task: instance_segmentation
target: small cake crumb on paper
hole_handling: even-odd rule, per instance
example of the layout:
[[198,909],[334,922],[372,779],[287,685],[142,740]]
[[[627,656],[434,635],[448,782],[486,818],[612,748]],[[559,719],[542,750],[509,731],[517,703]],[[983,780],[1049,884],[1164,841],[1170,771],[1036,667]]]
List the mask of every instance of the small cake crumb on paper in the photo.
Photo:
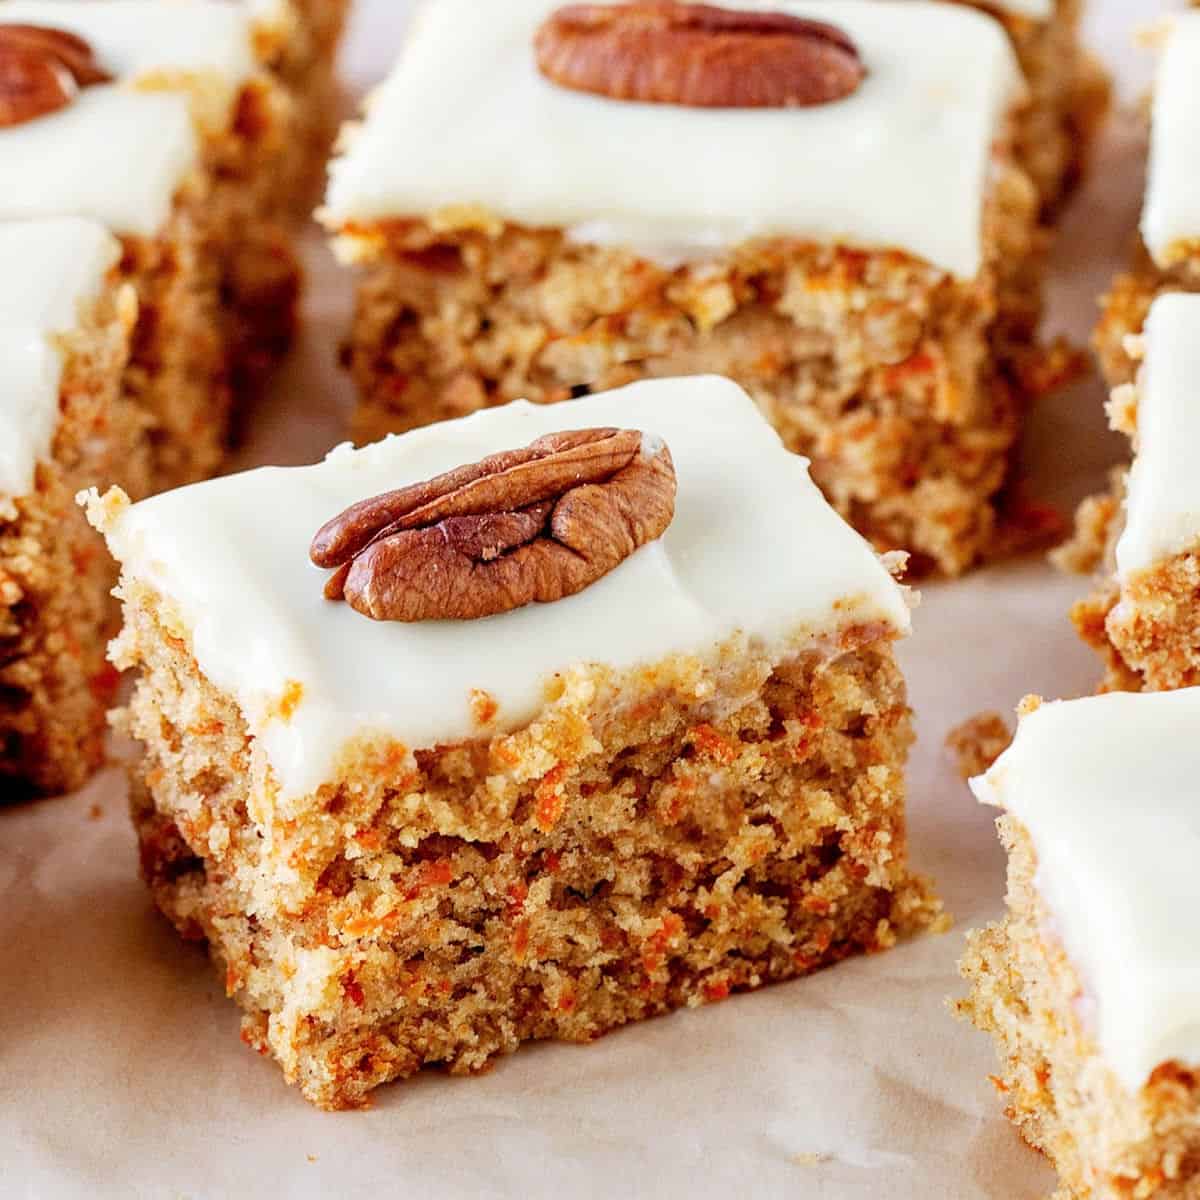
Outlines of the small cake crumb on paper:
[[818,1166],[829,1160],[830,1155],[820,1152],[803,1152],[792,1155],[790,1161],[797,1166],[810,1167]]
[[1009,744],[1012,738],[1012,732],[1004,718],[995,711],[978,714],[952,729],[946,737],[946,746],[954,758],[957,770],[963,779],[968,779],[985,773]]

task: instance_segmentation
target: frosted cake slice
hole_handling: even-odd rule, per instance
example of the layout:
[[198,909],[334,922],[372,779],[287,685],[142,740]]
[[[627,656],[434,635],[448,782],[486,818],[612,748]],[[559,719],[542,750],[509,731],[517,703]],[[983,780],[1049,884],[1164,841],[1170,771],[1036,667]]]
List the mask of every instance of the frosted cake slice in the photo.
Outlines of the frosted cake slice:
[[0,799],[78,787],[102,761],[106,705],[112,700],[116,674],[105,661],[104,648],[116,615],[109,594],[115,579],[110,558],[73,501],[78,488],[118,481],[137,494],[144,492],[149,470],[149,448],[143,421],[121,388],[138,307],[130,288],[120,280],[120,244],[101,226],[74,217],[0,225],[0,425]]
[[880,548],[910,551],[914,567],[958,574],[996,547],[998,518],[1026,405],[1058,369],[1035,343],[1045,242],[1042,199],[1019,150],[1030,96],[1010,39],[997,19],[964,4],[767,0],[750,8],[658,3],[570,6],[539,0],[480,6],[472,0],[442,0],[419,9],[409,44],[334,163],[323,218],[343,256],[365,267],[346,358],[360,394],[356,433],[364,440],[524,397],[545,404],[648,378],[718,372],[745,386],[790,448],[811,458],[814,478],[836,508]]
[[739,387],[718,378],[655,381],[549,408],[520,402],[353,450],[343,446],[314,468],[255,471],[130,505],[118,493],[93,498],[91,513],[121,564],[125,622],[113,659],[139,673],[124,725],[145,747],[134,783],[143,872],[159,904],[184,935],[206,941],[244,1015],[244,1040],[272,1055],[311,1101],[328,1108],[359,1106],[375,1086],[437,1062],[467,1072],[535,1037],[587,1041],[625,1022],[803,974],[852,954],[880,950],[936,917],[937,904],[907,866],[903,768],[912,735],[904,685],[891,648],[910,629],[906,596],[871,549],[833,512]]
[[1026,700],[1015,742],[973,786],[980,799],[1005,810],[998,824],[1009,853],[1008,914],[1002,922],[973,934],[961,970],[972,987],[961,1013],[995,1038],[1002,1067],[995,1081],[1007,1113],[1027,1142],[1047,1155],[1059,1171],[1063,1197],[1117,1200],[1191,1200],[1200,1190],[1200,937],[1194,915],[1200,905],[1200,796],[1199,690],[1155,694],[1120,693],[1060,703]]

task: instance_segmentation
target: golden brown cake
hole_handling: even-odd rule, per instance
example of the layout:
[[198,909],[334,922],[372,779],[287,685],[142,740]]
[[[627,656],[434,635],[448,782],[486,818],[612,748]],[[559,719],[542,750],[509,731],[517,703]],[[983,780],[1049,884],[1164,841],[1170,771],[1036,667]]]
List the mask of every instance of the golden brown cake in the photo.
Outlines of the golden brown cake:
[[1011,38],[1029,88],[1029,99],[1018,120],[1016,156],[1042,193],[1045,217],[1053,220],[1085,171],[1097,130],[1109,110],[1108,75],[1084,47],[1079,29],[1085,6],[1083,0],[960,0],[991,14],[1004,25]]
[[[959,574],[993,548],[1021,420],[1032,398],[1055,383],[1059,363],[1035,346],[1046,231],[1040,216],[1055,205],[1083,142],[1064,115],[1081,66],[1069,3],[1040,21],[1001,4],[1012,39],[993,18],[963,5],[766,1],[760,14],[672,4],[618,5],[600,25],[576,28],[552,0],[521,0],[480,10],[468,0],[444,0],[423,9],[410,45],[333,166],[324,219],[344,257],[365,268],[346,358],[361,395],[355,434],[364,440],[523,397],[545,404],[645,378],[717,371],[742,383],[792,449],[811,457],[814,477],[834,506],[880,548],[910,551],[915,567]],[[677,84],[645,96],[626,90],[640,55]],[[719,54],[748,55],[761,69],[721,71]],[[579,64],[625,64],[630,74],[577,75]],[[1013,43],[1037,79],[1031,108]],[[710,64],[705,72],[686,71],[689,54]],[[637,32],[642,19],[660,23],[647,40]]]
[[308,220],[324,181],[326,165],[340,118],[341,102],[334,61],[350,6],[350,0],[242,0],[254,16],[256,47],[260,59],[276,76],[289,101],[284,162],[275,175],[281,210]]
[[[534,1038],[588,1041],[626,1022],[803,974],[852,954],[881,950],[936,919],[940,907],[907,865],[903,770],[912,727],[891,644],[909,628],[907,598],[868,546],[839,520],[737,387],[725,380],[656,381],[550,408],[519,403],[354,450],[343,446],[317,467],[240,475],[131,506],[119,493],[93,498],[89,511],[121,563],[125,624],[113,660],[138,676],[122,725],[144,745],[133,788],[143,872],[159,905],[185,937],[206,941],[231,997],[244,1009],[243,1036],[320,1107],[357,1107],[377,1085],[435,1063],[466,1073]],[[597,439],[630,447],[596,465],[568,466],[569,446]]]

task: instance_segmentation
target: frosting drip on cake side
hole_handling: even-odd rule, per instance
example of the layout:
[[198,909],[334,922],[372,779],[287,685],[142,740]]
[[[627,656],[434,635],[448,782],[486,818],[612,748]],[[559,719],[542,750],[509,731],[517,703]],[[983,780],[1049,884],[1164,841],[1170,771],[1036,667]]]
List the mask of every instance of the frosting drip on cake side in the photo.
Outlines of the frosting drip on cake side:
[[802,109],[709,109],[618,101],[568,90],[540,76],[533,52],[534,34],[559,0],[515,0],[481,6],[473,0],[442,0],[419,11],[414,34],[392,76],[378,91],[345,156],[333,166],[326,218],[332,226],[435,213],[450,205],[475,205],[511,222],[623,240],[653,258],[673,262],[761,236],[784,236],[903,250],[959,277],[974,278],[983,263],[982,224],[993,146],[1023,85],[1008,38],[997,21],[972,8],[945,4],[875,0],[762,0],[737,6],[782,11],[835,24],[855,41],[868,73],[856,92],[844,100]]
[[[487,692],[500,706],[495,732],[515,729],[536,715],[551,676],[585,662],[625,668],[679,653],[706,656],[739,630],[770,652],[862,621],[908,632],[906,599],[867,544],[837,517],[808,477],[806,461],[787,452],[742,389],[724,379],[698,378],[640,383],[619,391],[548,407],[517,403],[395,437],[358,451],[342,446],[316,467],[255,471],[153,498],[118,515],[105,532],[128,577],[150,584],[176,606],[190,632],[197,662],[214,684],[234,696],[264,747],[285,795],[301,796],[332,776],[342,749],[355,738],[383,733],[416,748],[480,735],[470,704],[472,688]],[[319,527],[350,504],[559,431],[609,426],[637,429],[667,441],[679,483],[674,520],[666,532],[583,592],[560,601],[469,622],[375,623],[322,595],[327,573],[309,563],[309,542]],[[300,684],[300,699],[288,721],[272,719],[272,706],[292,683]]]
[[1194,252],[1200,239],[1200,174],[1195,167],[1200,158],[1200,107],[1196,102],[1196,80],[1200,72],[1200,12],[1177,15],[1159,69],[1154,98],[1148,184],[1142,220],[1142,236],[1155,261],[1165,268],[1185,253]]
[[1173,1060],[1190,1067],[1200,1066],[1200,927],[1194,917],[1200,905],[1200,751],[1200,688],[1163,693],[1117,693],[1043,705],[1022,718],[1014,743],[972,787],[981,801],[1004,808],[1029,832],[1038,860],[1036,886],[1054,922],[1054,930],[1094,1004],[1095,1035],[1105,1061],[1129,1092],[1138,1092],[1158,1065]]
[[1156,566],[1167,558],[1195,548],[1200,540],[1200,473],[1196,467],[1196,453],[1200,443],[1200,407],[1197,403],[1197,381],[1200,377],[1200,296],[1179,293],[1164,295],[1153,303],[1144,330],[1145,355],[1137,383],[1137,452],[1129,476],[1126,503],[1126,523],[1115,552],[1120,577]]
[[169,4],[146,0],[7,0],[0,5],[0,22],[39,24],[63,29],[87,39],[101,64],[117,78],[113,84],[90,87],[57,113],[0,131],[0,219],[76,215],[102,222],[120,234],[151,236],[159,232],[169,217],[175,193],[199,160],[199,140],[185,83],[194,84],[203,94],[205,111],[227,117],[241,87],[255,70],[250,15],[238,7],[191,0]]
[[120,246],[102,227],[84,220],[65,218],[42,221],[0,223],[0,262],[5,266],[0,281],[0,506],[31,491],[36,463],[48,455],[58,418],[63,359],[54,336],[77,328],[81,307],[98,296],[107,272],[119,260]]

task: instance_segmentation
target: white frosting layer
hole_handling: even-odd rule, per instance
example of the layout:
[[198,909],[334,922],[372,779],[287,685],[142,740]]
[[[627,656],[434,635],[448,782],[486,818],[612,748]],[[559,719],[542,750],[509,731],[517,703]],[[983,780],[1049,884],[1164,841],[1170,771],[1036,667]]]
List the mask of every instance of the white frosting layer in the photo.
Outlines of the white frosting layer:
[[[177,491],[136,505],[109,530],[109,544],[129,575],[151,584],[177,604],[192,635],[196,660],[212,682],[235,698],[264,747],[286,796],[302,796],[333,776],[338,753],[353,738],[381,732],[416,748],[478,735],[469,704],[471,689],[484,689],[500,704],[497,729],[514,729],[534,716],[543,703],[543,683],[556,672],[591,661],[622,668],[678,652],[707,653],[738,630],[783,652],[784,639],[857,621],[881,621],[907,632],[909,618],[904,596],[864,541],[833,512],[808,477],[805,461],[787,452],[742,389],[724,379],[702,377],[635,384],[627,389],[551,406],[516,403],[386,440],[358,452],[342,446],[317,467],[260,470]],[[667,439],[679,475],[676,517],[664,537],[642,548],[607,577],[574,597],[475,622],[375,623],[321,596],[325,574],[308,564],[309,541],[322,524],[350,504],[559,430],[608,425],[639,428]],[[302,699],[290,722],[271,717],[271,707],[291,680],[302,684]]]
[[82,305],[97,298],[106,274],[119,258],[120,246],[107,231],[91,222],[69,218],[0,224],[0,406],[0,502],[29,493],[33,485],[35,464],[47,456],[56,427],[63,360],[54,336],[75,328]]
[[122,233],[150,236],[160,230],[170,213],[174,193],[198,159],[198,140],[191,118],[188,98],[184,92],[134,90],[134,84],[183,74],[203,82],[206,104],[230,104],[254,69],[249,15],[239,7],[212,4],[205,0],[5,0],[0,5],[0,22],[25,22],[61,27],[87,38],[102,65],[117,78],[114,84],[85,88],[72,104],[57,113],[0,130],[0,219],[72,214],[92,218]]
[[1030,833],[1039,860],[1036,885],[1053,918],[1053,928],[1095,1004],[1095,1032],[1103,1058],[1126,1088],[1137,1092],[1157,1066],[1172,1059],[1195,1068],[1200,1061],[1200,859],[1200,688],[1157,694],[1113,694],[1045,705],[1022,719],[1016,739],[987,774],[971,783],[980,800],[1003,807]]
[[0,21],[41,24],[64,29],[86,38],[104,69],[127,83],[164,71],[193,73],[204,78],[206,84],[223,88],[231,99],[256,68],[247,14],[237,5],[212,4],[209,0],[63,0],[5,0],[0,6]]
[[1200,539],[1200,471],[1196,468],[1200,449],[1200,406],[1197,402],[1197,389],[1200,378],[1200,295],[1170,294],[1158,298],[1152,306],[1144,328],[1145,357],[1138,379],[1137,426],[1137,452],[1129,477],[1126,504],[1126,523],[1116,549],[1118,571],[1122,577],[1153,566],[1174,555],[1195,548]]
[[1142,222],[1142,236],[1156,263],[1165,267],[1178,258],[1185,248],[1184,243],[1200,240],[1200,173],[1196,165],[1200,160],[1200,107],[1196,102],[1196,81],[1200,73],[1200,12],[1177,15],[1160,66],[1155,92],[1148,183]]
[[450,204],[478,204],[507,220],[534,226],[610,232],[642,249],[660,247],[669,259],[770,234],[902,249],[961,277],[974,277],[982,262],[982,220],[992,144],[1021,85],[1015,57],[1000,25],[979,11],[959,5],[848,0],[738,0],[743,6],[777,9],[833,22],[851,35],[865,60],[869,75],[853,97],[820,107],[784,110],[717,110],[620,102],[570,91],[546,81],[537,71],[532,48],[535,30],[561,0],[440,0],[423,8],[401,63],[373,98],[366,121],[332,171],[327,209],[331,224],[428,214]]
[[1006,13],[1033,18],[1039,21],[1044,21],[1050,19],[1054,12],[1055,0],[1001,0],[995,7]]

